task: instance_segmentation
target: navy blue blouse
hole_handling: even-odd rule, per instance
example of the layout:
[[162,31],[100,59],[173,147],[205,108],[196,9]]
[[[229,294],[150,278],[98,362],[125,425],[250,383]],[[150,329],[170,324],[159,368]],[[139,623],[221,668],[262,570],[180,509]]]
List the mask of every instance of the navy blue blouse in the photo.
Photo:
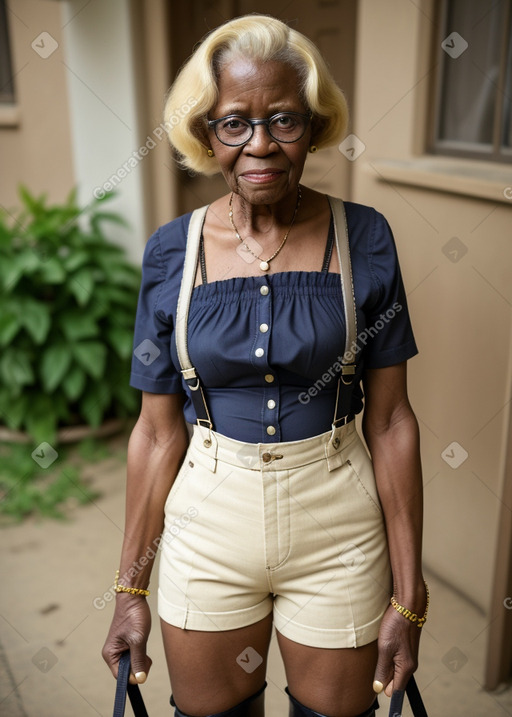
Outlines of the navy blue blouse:
[[[340,277],[338,273],[315,271],[291,271],[253,277],[238,277],[199,285],[193,291],[188,322],[188,347],[190,358],[200,377],[215,430],[234,439],[252,443],[300,440],[329,430],[333,419],[337,379],[345,346],[345,325]],[[345,202],[357,313],[357,346],[353,347],[359,368],[379,368],[397,364],[417,354],[393,237],[385,218],[373,209],[362,205]],[[186,214],[159,228],[147,243],[143,261],[143,276],[136,319],[131,386],[152,393],[186,393],[185,419],[194,424],[196,419],[188,388],[182,379],[176,349],[174,328],[190,214]],[[351,410],[354,415],[363,409],[362,391],[359,385],[353,394]]]

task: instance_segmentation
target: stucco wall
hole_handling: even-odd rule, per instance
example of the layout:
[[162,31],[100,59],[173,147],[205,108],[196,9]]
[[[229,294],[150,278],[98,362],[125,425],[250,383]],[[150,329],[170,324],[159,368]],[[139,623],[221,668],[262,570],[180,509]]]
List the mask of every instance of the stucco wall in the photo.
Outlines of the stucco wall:
[[140,260],[147,235],[142,177],[144,160],[157,143],[155,137],[142,137],[139,129],[138,102],[135,78],[135,53],[133,48],[137,38],[137,29],[132,30],[132,21],[129,0],[113,0],[90,3],[79,0],[68,0],[62,7],[63,36],[66,50],[67,78],[72,137],[72,146],[80,199],[84,204],[104,195],[106,191],[116,190],[117,196],[109,202],[109,210],[119,212],[128,223],[128,229],[114,228],[110,230],[112,238],[122,244],[136,261]]
[[9,27],[17,105],[13,107],[0,106],[0,155],[2,159],[0,175],[0,203],[8,209],[18,206],[17,185],[22,182],[37,194],[47,192],[51,201],[62,201],[74,185],[73,166],[71,154],[69,117],[63,58],[61,8],[59,3],[46,1],[19,0],[9,4],[7,15]]
[[510,242],[512,203],[506,196],[506,171],[484,166],[475,192],[495,199],[481,199],[443,191],[459,189],[458,175],[470,175],[476,168],[465,160],[452,163],[453,179],[442,180],[443,192],[407,184],[407,169],[402,174],[400,183],[383,181],[387,160],[410,160],[412,181],[415,161],[421,160],[430,72],[434,63],[430,53],[430,36],[434,26],[429,2],[418,7],[407,0],[389,0],[385,3],[362,0],[358,5],[357,71],[355,133],[367,147],[353,165],[353,200],[373,205],[385,214],[394,230],[420,354],[410,362],[410,397],[420,422],[425,486],[425,563],[487,612],[491,595],[498,522],[504,478],[504,463],[509,432],[507,404],[510,398],[512,275],[512,249]]

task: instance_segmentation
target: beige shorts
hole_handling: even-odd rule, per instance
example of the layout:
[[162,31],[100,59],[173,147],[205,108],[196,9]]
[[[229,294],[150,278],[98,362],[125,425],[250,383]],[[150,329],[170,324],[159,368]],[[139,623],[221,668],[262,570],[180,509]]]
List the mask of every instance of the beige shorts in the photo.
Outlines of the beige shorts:
[[[166,502],[159,581],[158,610],[163,621],[187,630],[223,631],[251,625],[273,612],[275,628],[289,639],[305,645],[326,648],[357,647],[375,640],[391,593],[391,576],[383,517],[370,460],[353,422],[303,441],[266,444],[247,444],[195,426],[188,452]],[[206,447],[203,439],[210,437],[211,445]]]

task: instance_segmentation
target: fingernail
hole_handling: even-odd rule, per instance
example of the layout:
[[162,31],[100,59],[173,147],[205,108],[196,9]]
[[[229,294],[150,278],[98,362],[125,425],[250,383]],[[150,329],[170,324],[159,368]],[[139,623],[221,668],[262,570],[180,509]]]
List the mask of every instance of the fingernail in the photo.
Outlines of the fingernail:
[[383,683],[377,680],[376,679],[373,683],[373,689],[376,694],[380,694],[383,691],[384,687]]
[[138,683],[143,683],[145,682],[147,678],[147,674],[143,671],[141,671],[136,673],[135,672],[135,677]]

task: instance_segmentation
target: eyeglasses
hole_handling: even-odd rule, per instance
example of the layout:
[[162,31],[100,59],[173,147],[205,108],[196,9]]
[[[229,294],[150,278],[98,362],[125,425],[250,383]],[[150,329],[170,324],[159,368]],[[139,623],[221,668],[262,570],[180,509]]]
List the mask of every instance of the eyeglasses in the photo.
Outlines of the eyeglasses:
[[250,141],[254,133],[254,127],[261,124],[265,125],[270,136],[276,141],[282,143],[292,143],[298,141],[305,133],[311,119],[311,115],[292,112],[283,112],[274,115],[267,119],[248,119],[235,114],[208,121],[208,126],[214,129],[216,136],[221,143],[228,146],[240,146]]

